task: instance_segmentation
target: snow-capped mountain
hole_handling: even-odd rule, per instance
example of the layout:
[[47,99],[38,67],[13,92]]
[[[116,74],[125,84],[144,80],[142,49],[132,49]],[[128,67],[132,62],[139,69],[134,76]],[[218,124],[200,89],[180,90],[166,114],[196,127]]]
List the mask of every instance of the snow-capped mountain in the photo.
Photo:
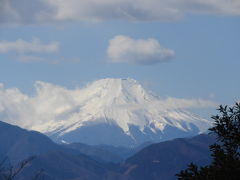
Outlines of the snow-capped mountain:
[[59,111],[64,110],[56,119],[40,124],[35,125],[31,128],[45,133],[54,139],[60,142],[81,142],[89,144],[105,144],[127,146],[135,146],[147,141],[157,142],[178,137],[182,137],[197,134],[206,130],[210,126],[210,122],[185,110],[177,108],[170,108],[166,101],[150,92],[146,91],[135,79],[102,79],[89,84],[87,87],[77,91],[71,98],[73,99],[70,104],[74,103],[74,105],[68,107],[66,104],[64,107],[58,108]]

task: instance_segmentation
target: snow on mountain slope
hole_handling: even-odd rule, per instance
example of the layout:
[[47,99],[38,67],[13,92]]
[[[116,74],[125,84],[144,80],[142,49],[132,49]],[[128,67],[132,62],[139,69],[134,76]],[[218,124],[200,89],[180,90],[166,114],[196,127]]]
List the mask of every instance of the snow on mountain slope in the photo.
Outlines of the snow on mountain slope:
[[3,84],[0,84],[0,119],[5,122],[17,125],[27,129],[39,131],[48,135],[53,139],[60,142],[80,142],[90,144],[102,144],[130,146],[135,146],[148,141],[158,142],[173,138],[194,135],[204,131],[210,126],[210,122],[187,111],[190,108],[197,108],[216,107],[215,103],[209,100],[197,99],[161,98],[146,90],[135,80],[130,78],[126,79],[102,79],[94,82],[83,88],[68,89],[64,87],[40,81],[36,82],[35,86],[36,92],[31,95],[24,94],[18,88],[5,88]]
[[[47,134],[56,140],[69,142],[80,141],[91,144],[108,144],[129,146],[130,145],[138,145],[146,141],[152,141],[156,142],[177,137],[197,134],[206,130],[210,126],[210,122],[187,111],[179,108],[177,104],[171,104],[171,99],[165,100],[147,91],[136,81],[132,79],[103,79],[94,82],[81,90],[77,90],[71,93],[66,93],[66,89],[59,90],[58,96],[53,95],[48,101],[53,101],[57,98],[59,103],[63,99],[68,99],[68,103],[56,104],[55,110],[59,115],[53,119],[46,122],[33,125],[31,128]],[[38,87],[42,94],[37,98],[44,98],[44,88],[46,88],[46,92],[49,96],[48,88],[39,82]]]

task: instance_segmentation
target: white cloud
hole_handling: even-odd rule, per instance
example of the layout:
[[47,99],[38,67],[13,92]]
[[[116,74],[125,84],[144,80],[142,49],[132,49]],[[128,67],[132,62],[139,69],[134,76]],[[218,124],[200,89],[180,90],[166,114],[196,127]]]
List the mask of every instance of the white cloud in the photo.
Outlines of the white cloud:
[[17,57],[17,60],[21,62],[41,62],[45,61],[45,58],[37,56],[28,55],[25,55]]
[[203,99],[191,99],[177,98],[169,97],[163,101],[163,107],[166,104],[168,108],[198,108],[213,107],[217,107],[217,104],[211,100]]
[[63,57],[47,57],[31,55],[19,55],[21,56],[16,56],[15,59],[20,62],[24,63],[41,62],[52,64],[67,63],[73,63],[75,64],[80,62],[80,58],[78,57],[67,57],[69,58]]
[[17,60],[21,62],[43,62],[48,61],[51,63],[54,61],[50,58],[39,56],[39,54],[54,53],[58,52],[59,50],[59,45],[60,43],[56,41],[53,41],[47,44],[42,43],[39,39],[35,38],[31,41],[28,41],[20,39],[19,39],[15,41],[8,41],[4,40],[0,41],[0,54],[8,53],[9,54],[16,54],[16,57],[13,57]]
[[[71,120],[71,118],[79,118],[78,114],[82,109],[86,109],[93,105],[93,107],[97,107],[99,104],[94,104],[95,101],[92,102],[92,96],[96,96],[97,99],[99,97],[95,95],[98,89],[94,88],[90,89],[84,88],[79,88],[72,90],[63,87],[48,83],[39,81],[35,83],[35,95],[29,95],[22,93],[19,89],[15,88],[5,88],[3,84],[0,84],[0,117],[1,121],[3,121],[21,126],[27,128],[38,127],[42,124],[54,122],[67,122]],[[148,105],[144,104],[144,108],[147,106],[155,106],[153,108],[160,107],[164,110],[166,109],[171,110],[178,109],[197,108],[216,107],[215,103],[209,100],[197,99],[181,99],[169,97],[169,98],[158,100],[160,101],[153,101],[153,104],[149,103]],[[130,105],[132,106],[128,108],[133,108],[135,105]],[[93,113],[96,113],[94,109],[93,108]],[[86,114],[83,110],[82,113],[86,115]],[[89,98],[89,92],[91,96]]]
[[91,21],[116,20],[116,19],[134,21],[151,21],[174,20],[178,19],[189,13],[196,14],[208,14],[221,15],[240,16],[240,0],[147,0],[94,0],[34,0],[34,2],[31,0],[0,0],[1,5],[0,8],[0,23],[5,24],[28,24],[52,22],[69,20],[80,21]]
[[15,41],[0,41],[0,53],[7,53],[11,52],[22,53],[22,54],[27,53],[50,53],[57,52],[59,49],[59,42],[54,41],[49,43],[50,44],[43,44],[40,40],[35,38],[31,41],[24,41],[26,40],[19,39]]
[[136,64],[152,64],[166,61],[174,57],[175,53],[173,50],[165,48],[162,47],[157,40],[153,39],[136,39],[136,40],[126,36],[120,35],[115,37],[109,41],[109,46],[107,50],[107,54],[109,58],[110,61],[115,63],[124,62]]

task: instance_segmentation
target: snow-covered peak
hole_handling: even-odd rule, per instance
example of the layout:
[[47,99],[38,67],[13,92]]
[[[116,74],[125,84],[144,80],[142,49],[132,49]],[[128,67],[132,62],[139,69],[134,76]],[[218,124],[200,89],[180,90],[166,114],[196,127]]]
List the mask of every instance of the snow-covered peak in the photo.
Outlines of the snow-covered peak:
[[[95,81],[83,88],[70,89],[44,82],[37,82],[35,86],[36,88],[36,94],[32,96],[26,95],[17,90],[4,90],[4,86],[0,92],[0,115],[9,121],[13,121],[18,117],[18,122],[23,127],[39,131],[58,138],[61,141],[73,142],[72,137],[76,141],[81,141],[86,140],[78,138],[92,137],[99,128],[95,129],[91,134],[89,128],[98,126],[109,127],[101,132],[96,139],[102,136],[101,133],[110,132],[107,136],[112,140],[111,136],[115,137],[114,143],[118,143],[117,137],[120,133],[124,138],[128,137],[137,144],[146,141],[164,139],[164,137],[178,137],[178,131],[185,134],[189,132],[194,132],[196,133],[203,132],[212,124],[207,120],[193,114],[186,110],[186,107],[191,107],[195,104],[202,106],[212,104],[211,102],[199,100],[191,100],[172,98],[161,98],[144,89],[140,83],[133,79],[114,79],[108,78]],[[110,127],[118,128],[111,131],[108,131]],[[90,135],[83,134],[82,131],[90,133]],[[65,139],[68,135],[72,138]],[[106,143],[104,140],[98,143]],[[104,135],[101,139],[106,139]],[[78,134],[73,134],[78,131]],[[119,143],[120,145],[125,143]]]
[[[144,89],[140,83],[133,79],[114,79],[109,78],[98,80],[86,86],[85,88],[73,90],[71,93],[59,87],[55,88],[59,91],[57,94],[61,94],[61,97],[56,96],[52,92],[52,96],[47,100],[55,102],[56,100],[61,101],[67,100],[64,106],[56,104],[55,112],[59,114],[46,123],[34,125],[32,128],[39,131],[52,134],[59,134],[59,136],[75,131],[81,127],[103,123],[113,125],[119,127],[125,133],[131,137],[130,126],[138,127],[141,132],[143,132],[147,126],[152,132],[163,131],[167,126],[174,127],[186,132],[193,130],[193,125],[197,127],[200,133],[201,132],[207,129],[210,123],[206,120],[181,109],[169,109],[164,101]],[[39,88],[39,93],[45,95],[41,91],[46,92],[49,90]],[[51,85],[44,85],[45,88]]]
[[133,103],[140,103],[145,101],[146,100],[151,98],[151,95],[148,94],[142,86],[142,85],[135,80],[130,78],[124,79],[119,79],[108,78],[104,79],[98,80],[89,85],[83,90],[83,94],[86,94],[86,97],[97,97],[101,98],[101,101],[105,101],[106,105],[113,105],[113,104],[117,105]]

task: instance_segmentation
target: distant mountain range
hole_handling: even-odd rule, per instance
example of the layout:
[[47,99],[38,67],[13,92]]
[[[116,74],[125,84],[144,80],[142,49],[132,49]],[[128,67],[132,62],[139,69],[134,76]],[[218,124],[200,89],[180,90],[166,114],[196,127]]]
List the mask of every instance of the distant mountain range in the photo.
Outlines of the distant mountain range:
[[117,146],[134,147],[138,146],[146,142],[158,142],[172,139],[180,137],[184,137],[196,135],[207,130],[210,126],[211,122],[180,108],[170,108],[163,99],[146,90],[135,79],[103,79],[96,81],[82,89],[78,89],[70,94],[64,91],[61,97],[54,97],[57,98],[68,100],[70,104],[66,104],[62,107],[59,107],[57,111],[62,112],[54,119],[50,119],[46,122],[42,122],[34,125],[31,128],[46,134],[54,140],[58,142],[65,142],[67,143],[80,142],[92,145],[104,144]]
[[127,157],[134,151],[123,147],[119,148],[107,145],[93,146],[79,143],[75,144],[61,145],[55,143],[46,136],[40,133],[33,131],[28,131],[20,128],[0,121],[0,158],[8,157],[10,163],[15,164],[31,156],[35,157],[23,170],[16,178],[18,180],[30,180],[38,171],[43,170],[43,175],[44,180],[79,180],[84,179],[91,180],[100,179],[113,180],[117,179],[122,180],[137,180],[146,179],[153,180],[157,179],[166,180],[176,179],[173,175],[183,168],[185,168],[187,164],[193,161],[200,164],[206,164],[211,160],[208,146],[215,141],[214,137],[207,135],[200,135],[190,138],[177,139],[150,145],[144,148],[127,159],[123,160],[124,156]]
[[107,145],[103,145],[93,146],[81,143],[63,144],[58,144],[54,142],[47,136],[36,131],[29,131],[16,126],[11,125],[0,121],[0,158],[8,157],[9,162],[13,164],[19,163],[21,161],[31,156],[53,152],[61,152],[73,154],[84,154],[88,156],[97,161],[106,163],[109,162],[120,162],[141,149],[138,148],[130,149],[123,147],[116,147]]
[[[45,180],[56,180],[76,178],[77,179],[105,179],[109,176],[113,179],[120,177],[123,175],[113,172],[105,167],[105,160],[113,161],[114,162],[117,160],[122,160],[121,157],[103,149],[103,147],[101,150],[84,144],[78,144],[76,149],[76,144],[66,146],[55,143],[46,136],[38,132],[34,131],[29,131],[0,121],[0,163],[3,159],[7,158],[8,162],[5,163],[7,167],[9,162],[13,165],[16,165],[22,161],[30,157],[35,157],[24,169],[20,175],[16,178],[19,180],[30,180],[35,174],[37,172],[43,169],[44,171],[43,175]],[[85,152],[90,156],[84,155],[84,151]],[[107,160],[104,158],[108,158]]]

